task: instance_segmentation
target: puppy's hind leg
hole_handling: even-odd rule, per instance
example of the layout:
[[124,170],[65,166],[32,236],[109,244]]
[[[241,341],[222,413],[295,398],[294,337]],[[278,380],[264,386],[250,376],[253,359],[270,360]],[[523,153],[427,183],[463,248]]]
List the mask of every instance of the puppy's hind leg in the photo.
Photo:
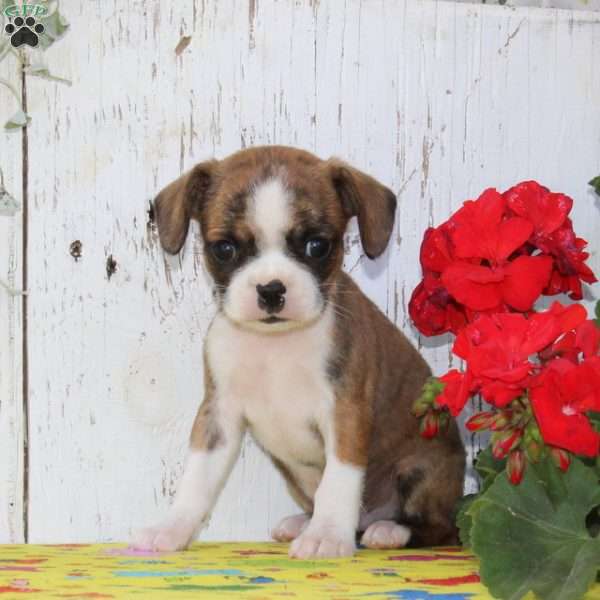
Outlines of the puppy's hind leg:
[[361,539],[361,544],[372,549],[382,549],[403,548],[408,544],[411,534],[411,530],[407,527],[391,520],[380,520],[373,523],[368,526]]
[[303,513],[283,518],[278,524],[271,533],[273,539],[279,542],[290,542],[299,536],[310,521],[310,515]]
[[169,511],[165,520],[157,526],[145,529],[134,534],[132,546],[140,550],[157,551],[175,551],[185,549],[208,519],[218,496],[225,483],[239,452],[243,432],[239,419],[227,418],[218,419],[211,400],[207,398],[201,407],[193,427],[190,446],[183,474],[179,483],[174,502]]
[[411,547],[422,547],[458,544],[458,533],[455,523],[455,512],[458,501],[463,492],[464,476],[464,455],[461,446],[459,451],[452,453],[448,448],[432,449],[426,460],[422,460],[415,464],[409,459],[405,461],[398,475],[397,484],[399,503],[399,510],[396,522],[410,530],[410,536],[407,545]]

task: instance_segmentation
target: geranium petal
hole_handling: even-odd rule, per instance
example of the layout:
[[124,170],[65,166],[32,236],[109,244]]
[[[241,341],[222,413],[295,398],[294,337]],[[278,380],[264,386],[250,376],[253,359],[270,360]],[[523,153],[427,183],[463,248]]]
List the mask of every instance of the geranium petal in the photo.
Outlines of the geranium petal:
[[597,355],[600,349],[600,328],[594,321],[586,320],[577,327],[576,334],[576,346],[580,348],[585,358]]
[[451,233],[451,237],[455,248],[457,258],[485,258],[493,262],[496,250],[498,235],[498,227],[502,221],[506,208],[506,200],[494,189],[489,189],[484,191],[476,201],[468,201],[464,203],[462,208],[451,218],[454,227]]
[[513,217],[501,223],[498,227],[498,240],[495,260],[501,262],[507,259],[510,255],[527,241],[533,232],[533,225],[525,219],[518,217]]
[[426,230],[420,250],[420,261],[423,269],[440,273],[453,261],[453,252],[448,234],[442,226],[437,228],[430,228]]
[[523,392],[523,388],[519,386],[510,386],[498,381],[493,381],[481,386],[481,393],[485,401],[500,408],[507,406],[513,400],[519,397]]
[[[483,310],[490,309],[501,303],[502,299],[500,284],[494,281],[492,270],[488,268],[457,261],[447,268],[442,275],[442,281],[451,295],[459,302],[474,310]],[[492,281],[485,282],[486,278]]]
[[444,389],[441,394],[436,397],[436,404],[439,406],[444,406],[448,408],[452,416],[457,416],[463,409],[471,393],[472,380],[470,372],[462,373],[455,369],[453,369],[438,379],[445,384]]
[[[600,450],[600,436],[593,428],[588,418],[584,415],[564,410],[568,399],[561,397],[561,387],[560,383],[566,375],[559,376],[557,372],[548,369],[540,378],[540,384],[532,387],[529,392],[535,416],[545,443],[559,447],[581,455],[592,457],[597,456]],[[567,373],[571,372],[576,368],[570,362]]]
[[501,292],[503,300],[516,310],[524,312],[530,310],[548,282],[552,268],[552,261],[551,257],[541,256],[532,257],[526,256],[519,256],[506,267],[506,275],[501,285]]
[[531,221],[535,228],[536,234],[540,236],[548,235],[560,227],[564,222],[572,207],[573,202],[571,198],[563,194],[551,192],[546,188],[533,181],[525,181],[508,190],[504,195],[507,201],[508,207],[516,214]]

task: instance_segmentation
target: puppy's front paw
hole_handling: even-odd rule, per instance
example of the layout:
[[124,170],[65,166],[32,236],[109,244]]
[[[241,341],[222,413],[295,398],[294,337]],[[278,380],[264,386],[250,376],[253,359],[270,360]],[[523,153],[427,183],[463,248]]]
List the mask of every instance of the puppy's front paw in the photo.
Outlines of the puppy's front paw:
[[354,536],[350,533],[341,533],[333,528],[313,526],[309,525],[291,544],[289,552],[290,557],[299,559],[330,558],[348,557],[353,555],[355,550],[355,545]]
[[133,537],[132,544],[133,548],[139,550],[163,552],[172,552],[186,549],[192,540],[195,532],[195,526],[190,522],[183,519],[174,519],[162,525],[143,529],[135,533]]

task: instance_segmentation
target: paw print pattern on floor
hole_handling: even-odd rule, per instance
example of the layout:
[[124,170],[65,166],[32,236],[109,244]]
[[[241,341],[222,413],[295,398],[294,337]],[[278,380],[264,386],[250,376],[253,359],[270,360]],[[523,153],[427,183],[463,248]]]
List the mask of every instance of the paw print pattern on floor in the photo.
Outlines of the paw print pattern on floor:
[[17,48],[25,44],[35,48],[39,42],[39,36],[44,32],[45,28],[41,23],[37,23],[34,17],[29,16],[25,20],[21,17],[16,17],[13,23],[6,24],[4,29],[6,34],[11,36],[10,41],[12,46]]

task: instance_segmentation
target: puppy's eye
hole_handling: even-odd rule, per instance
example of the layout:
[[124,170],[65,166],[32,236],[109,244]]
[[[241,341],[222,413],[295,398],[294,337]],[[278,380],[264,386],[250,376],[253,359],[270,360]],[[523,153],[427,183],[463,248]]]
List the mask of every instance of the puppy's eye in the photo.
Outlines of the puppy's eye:
[[218,262],[225,264],[232,262],[236,258],[238,250],[236,245],[234,242],[227,240],[220,240],[211,244],[210,248],[213,255]]
[[322,259],[328,256],[330,252],[331,248],[331,242],[325,238],[319,237],[315,237],[310,239],[306,242],[305,249],[305,255],[310,258],[315,259]]

